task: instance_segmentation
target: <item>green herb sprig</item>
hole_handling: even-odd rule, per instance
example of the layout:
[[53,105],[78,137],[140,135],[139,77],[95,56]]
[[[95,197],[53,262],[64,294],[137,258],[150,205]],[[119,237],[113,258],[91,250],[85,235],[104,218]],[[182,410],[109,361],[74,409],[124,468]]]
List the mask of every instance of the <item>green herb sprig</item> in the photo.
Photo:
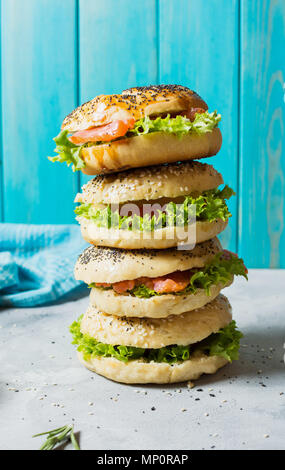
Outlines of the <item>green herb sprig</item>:
[[37,437],[46,435],[47,436],[46,440],[39,450],[54,450],[55,446],[66,441],[70,440],[75,450],[80,450],[79,445],[75,437],[73,427],[72,425],[65,425],[65,426],[49,431],[37,434],[31,437]]

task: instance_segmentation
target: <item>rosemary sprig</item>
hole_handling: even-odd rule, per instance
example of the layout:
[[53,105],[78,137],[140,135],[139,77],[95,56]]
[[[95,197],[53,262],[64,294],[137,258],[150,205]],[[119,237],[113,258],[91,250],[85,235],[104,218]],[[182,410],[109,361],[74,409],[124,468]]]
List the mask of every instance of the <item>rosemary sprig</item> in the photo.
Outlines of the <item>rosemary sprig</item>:
[[62,427],[49,431],[37,434],[31,437],[37,437],[47,435],[46,440],[39,450],[53,450],[56,445],[66,440],[70,440],[75,450],[81,450],[74,434],[73,426],[67,425]]

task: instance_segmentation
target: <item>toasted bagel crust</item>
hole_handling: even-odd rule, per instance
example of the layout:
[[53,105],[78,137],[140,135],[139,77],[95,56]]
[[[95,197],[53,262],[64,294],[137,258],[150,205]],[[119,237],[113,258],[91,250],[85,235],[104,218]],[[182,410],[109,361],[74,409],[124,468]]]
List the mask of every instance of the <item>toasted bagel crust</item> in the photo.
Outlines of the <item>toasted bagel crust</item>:
[[194,161],[192,162],[171,164],[158,166],[154,167],[140,168],[119,173],[97,176],[82,187],[82,193],[77,194],[76,202],[91,204],[111,204],[124,203],[129,201],[152,200],[156,200],[162,198],[175,198],[192,194],[201,194],[202,192],[216,188],[223,183],[223,178],[221,174],[214,169],[212,165],[205,164]]
[[180,345],[188,345],[196,343],[217,332],[230,323],[232,318],[231,311],[231,307],[227,298],[220,294],[216,299],[196,310],[185,312],[179,315],[171,315],[165,318],[147,318],[119,317],[112,315],[108,315],[99,310],[94,307],[89,307],[82,319],[81,324],[81,332],[100,342],[115,345],[120,345],[137,347],[142,348],[161,348],[166,346],[175,344]]
[[200,243],[211,239],[220,233],[227,227],[228,221],[224,221],[220,219],[211,222],[207,221],[199,221],[189,229],[182,227],[166,227],[161,229],[157,229],[151,232],[135,231],[131,231],[120,229],[114,229],[98,228],[93,222],[78,216],[81,227],[81,232],[84,239],[89,243],[98,246],[112,247],[131,250],[138,249],[165,249],[174,247],[185,244]]
[[193,294],[183,295],[167,294],[145,298],[140,298],[127,294],[118,294],[112,289],[106,290],[98,288],[92,288],[90,295],[90,304],[99,310],[103,311],[108,314],[119,316],[141,317],[148,318],[164,318],[170,315],[178,315],[182,313],[200,308],[207,304],[216,298],[222,289],[230,285],[234,278],[225,285],[222,284],[210,286],[209,296],[204,289],[199,289]]
[[81,151],[81,157],[84,161],[86,166],[81,170],[88,175],[94,175],[126,170],[126,169],[184,161],[209,157],[215,155],[220,150],[222,143],[222,136],[219,128],[215,128],[210,132],[200,135],[189,133],[180,138],[172,134],[157,132],[116,140],[111,143],[83,147]]
[[71,132],[88,129],[94,126],[100,126],[111,122],[115,120],[123,120],[133,118],[137,120],[145,116],[154,115],[164,113],[175,113],[188,110],[193,107],[196,108],[208,109],[207,105],[198,94],[186,87],[175,85],[156,85],[154,86],[131,88],[128,90],[124,90],[122,94],[104,95],[100,95],[88,102],[80,106],[67,116],[63,122],[62,129]]
[[95,283],[112,283],[127,280],[137,279],[139,277],[158,277],[179,270],[181,271],[197,267],[203,267],[214,255],[222,250],[221,244],[217,238],[215,238],[199,244],[192,250],[179,250],[175,249],[159,250],[136,250],[130,251],[114,248],[98,247],[92,246],[87,248],[79,257],[76,263],[74,272],[76,280],[81,280],[88,284]]
[[198,379],[203,373],[212,374],[229,362],[225,359],[218,356],[207,356],[197,352],[191,359],[172,365],[165,363],[145,362],[136,360],[125,363],[114,358],[92,357],[86,362],[83,358],[82,353],[77,353],[81,363],[90,370],[111,380],[127,384],[143,384],[152,383],[161,384],[174,383]]

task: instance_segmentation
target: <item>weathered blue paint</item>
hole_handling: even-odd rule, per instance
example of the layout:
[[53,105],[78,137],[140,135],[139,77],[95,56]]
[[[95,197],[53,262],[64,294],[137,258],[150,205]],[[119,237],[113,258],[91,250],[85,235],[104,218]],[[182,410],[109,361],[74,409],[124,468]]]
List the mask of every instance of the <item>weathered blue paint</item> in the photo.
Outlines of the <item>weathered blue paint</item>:
[[224,174],[224,181],[237,191],[237,196],[230,204],[233,216],[222,238],[224,244],[244,256],[249,266],[262,267],[285,267],[284,192],[285,159],[281,156],[284,152],[285,112],[284,96],[285,56],[285,5],[284,0],[170,0],[58,0],[1,0],[1,50],[2,121],[0,140],[3,163],[0,181],[0,198],[3,202],[4,222],[64,223],[73,221],[73,199],[79,185],[89,179],[68,170],[64,165],[50,163],[45,156],[53,153],[52,137],[57,134],[64,116],[77,105],[101,93],[119,92],[126,87],[154,83],[181,83],[196,89],[208,103],[210,110],[217,109],[222,115],[223,146],[220,153],[207,161]]
[[240,142],[241,147],[240,158],[240,202],[239,237],[239,250],[250,266],[264,267],[285,267],[285,232],[284,228],[285,208],[284,204],[285,192],[285,160],[284,156],[285,146],[285,2],[281,0],[253,0],[249,1],[241,0],[241,89]]
[[46,157],[53,154],[54,144],[51,139],[58,133],[62,120],[69,110],[76,105],[75,36],[76,32],[75,13],[76,1],[70,0],[4,0],[2,7],[2,97],[3,171],[4,220],[8,222],[47,223],[67,223],[73,221],[73,197],[77,189],[78,177],[62,165],[50,163]]
[[[157,72],[157,52],[156,47],[157,43],[156,30],[156,5],[155,0],[145,0],[141,2],[136,2],[132,0],[121,0],[117,2],[110,0],[99,1],[89,0],[80,0],[80,25],[79,29],[80,33],[80,101],[84,102],[99,94],[118,93],[131,86],[158,83]],[[86,182],[89,178],[83,177],[81,182]]]
[[[1,113],[2,107],[2,62],[1,58],[2,54],[2,50],[1,39],[0,41],[0,117],[1,115],[0,124],[0,221],[3,222],[3,214],[4,206],[2,197],[3,195],[3,157],[2,132],[2,117]],[[1,31],[2,7],[2,0],[0,0],[0,29]]]
[[[229,185],[237,191],[238,145],[238,64],[239,38],[238,29],[239,25],[238,2],[225,0],[206,0],[202,2],[183,0],[176,2],[169,0],[162,0],[160,6],[160,81],[170,83],[182,83],[198,91],[206,101],[210,110],[217,109],[222,115],[221,128],[223,135],[223,146],[217,157],[206,160],[223,174],[225,183]],[[237,198],[233,198],[229,204],[233,216],[230,220],[228,227],[222,237],[224,244],[236,251],[237,239]]]

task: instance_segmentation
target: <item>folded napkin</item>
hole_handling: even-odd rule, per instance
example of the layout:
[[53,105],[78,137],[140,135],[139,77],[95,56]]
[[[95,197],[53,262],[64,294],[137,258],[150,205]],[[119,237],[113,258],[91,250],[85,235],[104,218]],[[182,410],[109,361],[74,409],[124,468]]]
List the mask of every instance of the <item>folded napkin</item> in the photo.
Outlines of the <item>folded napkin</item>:
[[75,225],[34,225],[12,224],[0,224],[0,306],[31,307],[53,302],[64,297],[66,300],[75,293],[81,294],[86,288],[83,283],[75,281],[73,273],[77,256],[88,246],[81,236],[79,227]]

